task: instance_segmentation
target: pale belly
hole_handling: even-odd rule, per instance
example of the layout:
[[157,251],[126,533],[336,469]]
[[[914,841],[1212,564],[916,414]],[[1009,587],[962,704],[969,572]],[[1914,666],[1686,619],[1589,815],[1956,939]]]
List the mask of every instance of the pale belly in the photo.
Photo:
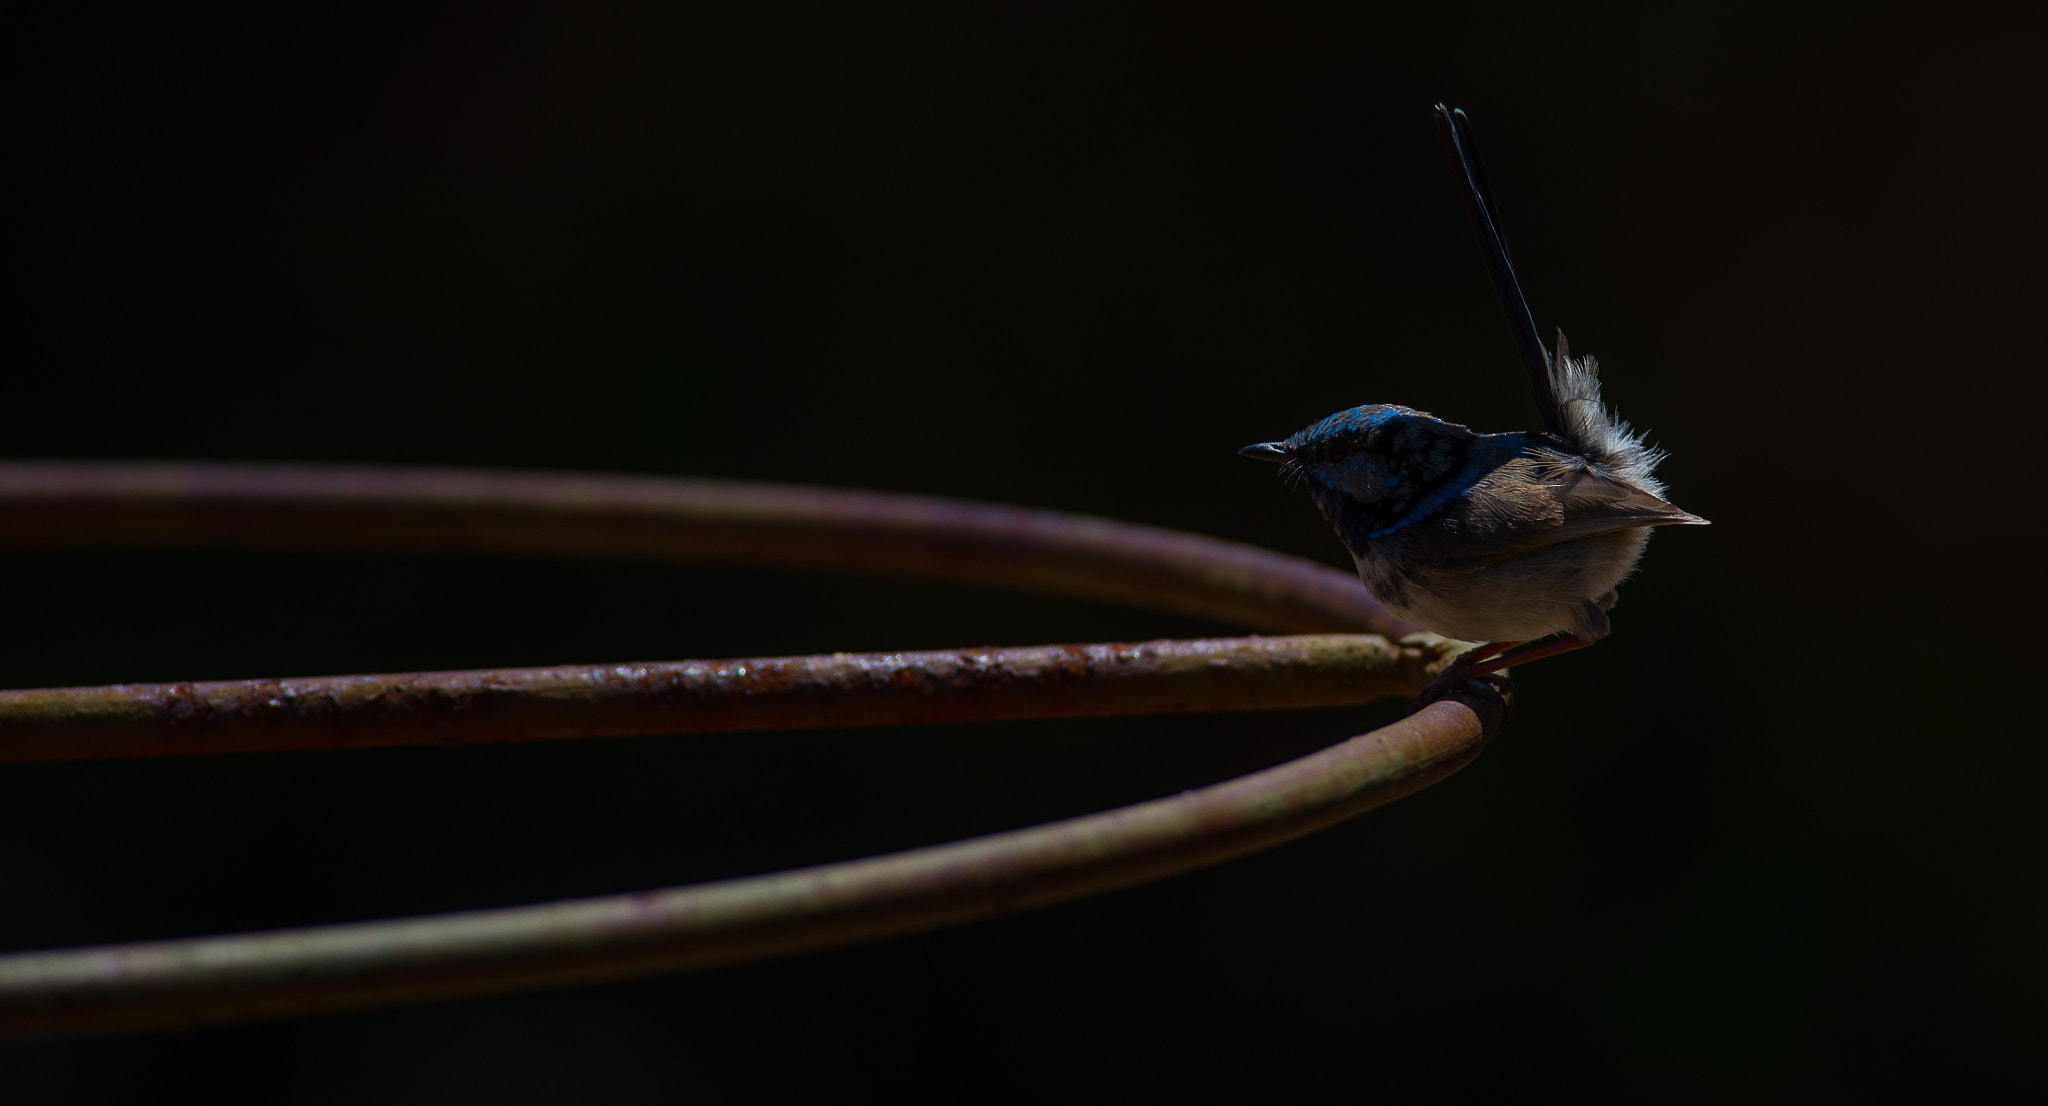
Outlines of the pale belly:
[[1546,546],[1483,568],[1458,571],[1418,563],[1398,566],[1372,554],[1354,557],[1362,580],[1384,606],[1405,619],[1443,636],[1474,642],[1529,640],[1567,631],[1595,641],[1610,631],[1605,610],[1614,605],[1617,586],[1634,570],[1648,537],[1648,529],[1633,529]]

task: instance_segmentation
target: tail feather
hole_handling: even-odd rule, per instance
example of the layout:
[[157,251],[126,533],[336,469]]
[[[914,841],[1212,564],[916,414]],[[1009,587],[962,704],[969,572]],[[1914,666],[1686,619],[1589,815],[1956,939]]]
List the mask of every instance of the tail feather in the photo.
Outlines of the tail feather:
[[1647,445],[1644,437],[1602,403],[1597,362],[1593,357],[1571,358],[1567,341],[1561,330],[1557,337],[1555,354],[1550,358],[1549,381],[1558,423],[1550,429],[1583,455],[1628,482],[1656,496],[1663,496],[1663,487],[1652,474],[1664,455],[1662,451]]

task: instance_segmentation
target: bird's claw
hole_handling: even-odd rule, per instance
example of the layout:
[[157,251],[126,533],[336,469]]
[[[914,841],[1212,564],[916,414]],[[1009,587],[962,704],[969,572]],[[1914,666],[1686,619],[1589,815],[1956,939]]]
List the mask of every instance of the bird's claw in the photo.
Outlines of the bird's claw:
[[1514,695],[1514,685],[1511,678],[1499,671],[1473,671],[1477,666],[1461,666],[1455,662],[1426,687],[1411,703],[1406,713],[1412,715],[1443,699],[1455,696],[1480,697],[1501,701],[1511,712]]

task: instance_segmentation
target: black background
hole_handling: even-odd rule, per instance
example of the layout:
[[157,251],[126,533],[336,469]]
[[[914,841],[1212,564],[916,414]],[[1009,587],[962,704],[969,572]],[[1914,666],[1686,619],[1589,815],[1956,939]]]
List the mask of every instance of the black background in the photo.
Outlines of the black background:
[[[2040,38],[1993,15],[1811,4],[1386,6],[1277,11],[1261,4],[297,5],[249,9],[19,5],[4,17],[5,209],[0,451],[17,456],[330,460],[722,475],[937,493],[1114,515],[1345,561],[1311,505],[1234,451],[1355,403],[1398,401],[1491,431],[1534,420],[1426,111],[1439,98],[1473,113],[1538,320],[1602,359],[1611,401],[1666,448],[1672,498],[1716,526],[1661,534],[1600,647],[1522,672],[1523,713],[1481,761],[1439,787],[1300,843],[1169,882],[1020,917],[778,963],[572,991],[224,1030],[0,1049],[8,1102],[865,1100],[920,1089],[965,1101],[1163,1091],[1674,1101],[1989,1092],[2039,1076],[2048,978],[2036,649],[2044,150]],[[1304,752],[1392,716],[1392,706],[1355,711],[10,767],[0,774],[0,947],[35,948],[538,901],[765,871],[1008,828],[1201,785]],[[1232,629],[1068,602],[862,580],[633,566],[300,555],[0,552],[0,686],[16,687],[1174,636]]]

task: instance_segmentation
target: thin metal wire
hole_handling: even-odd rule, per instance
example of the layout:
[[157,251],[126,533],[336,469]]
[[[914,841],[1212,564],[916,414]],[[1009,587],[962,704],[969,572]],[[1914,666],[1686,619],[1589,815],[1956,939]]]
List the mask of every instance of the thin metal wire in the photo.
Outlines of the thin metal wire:
[[[869,859],[721,882],[532,906],[270,932],[14,954],[0,958],[0,1032],[12,1034],[99,1032],[203,1025],[522,990],[749,961],[903,934],[1090,895],[1188,870],[1295,838],[1430,785],[1472,760],[1512,709],[1509,686],[1498,680],[1453,694],[1400,722],[1289,763],[1207,788],[1061,822]],[[300,547],[675,558],[935,576],[1117,600],[1274,628],[1402,630],[1344,573],[1258,549],[1098,519],[904,496],[705,481],[352,468],[41,463],[0,464],[0,543]],[[1261,655],[1318,670],[1295,690],[1314,688],[1347,639],[1151,644],[1174,662]],[[998,708],[1056,715],[1065,670],[1045,656],[1035,668],[1017,651],[1034,689]],[[64,727],[99,724],[62,716],[83,702],[75,698],[27,721],[52,728],[16,747],[43,750]],[[164,700],[100,689],[111,711],[148,719]],[[934,654],[914,662],[901,655],[864,671],[905,672],[970,656]],[[194,703],[255,685],[198,685]],[[1413,664],[1380,642],[1351,650]],[[1131,690],[1111,677],[1095,692],[1112,701]],[[529,693],[566,670],[529,670]],[[1230,682],[1229,665],[1189,684]],[[23,718],[0,716],[0,746]],[[800,670],[835,658],[783,658]],[[332,715],[297,732],[319,734]],[[345,692],[349,680],[315,682]],[[622,713],[657,709],[650,699]],[[470,685],[489,700],[488,680]]]

